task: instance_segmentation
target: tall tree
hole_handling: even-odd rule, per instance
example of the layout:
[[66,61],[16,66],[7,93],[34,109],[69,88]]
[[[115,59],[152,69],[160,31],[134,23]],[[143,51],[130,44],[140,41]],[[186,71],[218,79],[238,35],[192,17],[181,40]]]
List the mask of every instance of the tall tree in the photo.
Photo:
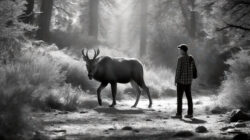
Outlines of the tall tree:
[[37,32],[37,38],[45,41],[49,41],[50,35],[50,26],[52,13],[53,7],[53,0],[42,0],[41,2],[41,6],[40,11],[42,12],[39,17],[38,24],[39,28]]
[[98,33],[99,17],[99,0],[89,0],[89,33],[88,31],[89,36],[92,36],[96,38],[97,40],[98,38]]
[[[195,0],[187,0],[187,4],[183,3],[186,1],[180,0],[179,1],[179,3],[181,10],[184,20],[185,23],[184,23],[189,36],[190,36],[191,40],[192,39],[196,38],[197,30],[197,22],[196,13],[194,9],[195,9]],[[190,7],[190,8],[188,7],[189,5]]]
[[192,38],[196,38],[197,32],[197,24],[196,20],[197,20],[196,16],[195,7],[195,0],[189,0],[190,5],[191,9],[190,14],[190,29],[191,33],[190,34]]
[[140,57],[141,57],[146,53],[147,39],[147,14],[148,4],[148,0],[140,0]]

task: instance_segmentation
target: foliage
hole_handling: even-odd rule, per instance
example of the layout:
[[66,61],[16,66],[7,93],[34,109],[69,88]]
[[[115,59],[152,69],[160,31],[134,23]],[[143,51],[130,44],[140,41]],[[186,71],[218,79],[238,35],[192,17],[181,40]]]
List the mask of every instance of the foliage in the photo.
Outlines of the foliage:
[[33,27],[33,26],[20,22],[19,19],[22,14],[25,7],[24,8],[25,1],[17,1],[1,0],[0,3],[0,32],[1,32],[0,36],[1,40],[3,38],[11,38],[13,39],[22,36],[26,31],[30,31],[36,28]]
[[[249,6],[250,4],[248,0],[222,0],[218,1],[214,0],[203,1],[201,0],[197,0],[200,6],[197,10],[199,10],[205,18],[203,18],[203,24],[208,28],[205,28],[207,33],[208,33],[209,37],[213,36],[217,37],[221,40],[223,44],[221,44],[221,45],[226,47],[235,45],[239,45],[245,44],[248,39],[249,35],[249,19],[250,17],[248,13],[249,13]],[[235,40],[240,40],[237,42],[233,40]]]
[[226,106],[230,107],[241,108],[249,109],[250,107],[250,93],[249,95],[250,87],[250,70],[249,72],[250,66],[250,52],[247,50],[242,50],[233,57],[226,62],[230,66],[229,70],[226,74],[226,78],[223,82],[220,93],[219,98],[219,102],[220,102],[222,106]]
[[[83,10],[86,5],[84,5],[84,2],[79,1],[81,0],[64,1],[66,0],[56,0],[54,4],[54,6],[52,20],[51,25],[52,23],[52,30],[59,30],[66,31],[70,31],[72,27],[77,28],[77,27],[79,28],[80,27],[80,23],[77,20],[81,12],[80,12],[82,7]],[[80,3],[82,4],[79,4]]]
[[19,21],[19,19],[22,15],[25,8],[24,3],[25,5],[26,1],[17,1],[1,0],[0,3],[0,33],[1,31],[0,38],[0,61],[4,63],[14,58],[16,54],[20,51],[21,48],[20,41],[21,38],[24,38],[24,33],[37,29],[33,26],[28,24],[24,24],[24,23]]
[[79,59],[79,56],[81,56],[81,49],[79,49],[79,50],[75,48],[73,51],[73,49],[69,50],[65,49],[64,50],[60,50],[53,44],[49,46],[45,43],[46,44],[41,44],[37,47],[45,53],[49,54],[53,59],[55,61],[61,66],[61,71],[64,71],[65,73],[65,79],[66,83],[69,83],[76,87],[80,87],[85,90],[88,90],[93,88],[93,83],[90,82],[87,77],[86,68],[82,59]]
[[[230,29],[231,31],[235,29],[237,30],[234,32],[238,32],[241,36],[242,37],[248,37],[249,35],[250,28],[249,23],[250,17],[248,13],[249,13],[250,7],[249,9],[250,3],[248,0],[225,0],[224,4],[224,8],[222,8],[222,10],[225,15],[224,22],[225,20],[225,27],[221,28],[220,30]],[[230,16],[233,15],[235,16]]]
[[[60,36],[61,35],[56,33],[64,33],[64,37],[68,38],[75,37],[79,40],[83,38],[79,36],[83,36],[87,37],[88,33],[89,15],[88,16],[89,10],[89,0],[75,0],[71,1],[61,0],[56,0],[54,6],[52,20],[52,32],[54,32],[53,38],[55,38],[55,40],[58,44],[61,40],[70,46],[65,45],[69,47],[76,44],[70,44],[64,41],[63,38],[57,37],[58,35]],[[107,34],[105,33],[109,32],[110,28],[111,22],[113,19],[113,15],[114,17],[117,4],[116,0],[100,0],[99,9],[99,13],[100,15],[98,20],[99,22],[99,31],[100,40],[107,38]],[[61,44],[59,45],[66,46],[64,45],[66,44]],[[74,39],[75,41],[75,38],[71,38]]]
[[[81,86],[82,89],[89,89],[92,85],[85,79],[87,79],[82,62],[76,60],[71,56],[60,50],[58,50],[56,46],[36,41],[30,41],[27,43],[23,43],[21,49],[19,56],[15,58],[10,62],[0,66],[0,73],[1,77],[0,82],[1,85],[0,90],[1,103],[0,104],[1,112],[0,123],[3,124],[0,129],[0,134],[5,135],[5,131],[8,131],[8,135],[16,135],[20,133],[27,133],[30,125],[34,121],[26,121],[30,119],[28,115],[24,115],[29,113],[29,106],[33,108],[46,110],[51,109],[56,109],[72,111],[77,109],[80,103],[79,98],[82,91],[78,86]],[[11,125],[13,121],[17,125]],[[13,119],[14,116],[20,116]],[[71,82],[75,87],[71,86]]]
[[150,67],[146,67],[145,70],[144,75],[146,84],[149,86],[150,91],[153,98],[159,98],[173,96],[175,95],[174,79],[174,75],[172,71],[171,70],[164,67],[158,67],[156,68],[152,66]]
[[[34,121],[29,117],[29,108],[25,105],[31,101],[31,93],[36,90],[36,85],[32,84],[33,81],[36,81],[29,71],[25,70],[32,70],[28,67],[28,63],[24,63],[18,60],[17,60],[15,56],[20,55],[20,51],[23,46],[20,42],[20,38],[24,38],[24,33],[31,30],[35,29],[34,27],[23,23],[18,20],[23,13],[25,1],[17,1],[1,0],[0,3],[0,61],[0,73],[1,77],[0,82],[0,109],[0,132],[1,138],[10,139],[19,139],[31,137],[31,132],[34,128],[33,125]],[[18,61],[17,63],[14,61]]]
[[50,111],[52,109],[62,110],[69,111],[76,111],[82,102],[82,98],[87,98],[87,96],[83,97],[84,96],[83,92],[80,88],[72,87],[72,85],[70,84],[65,84],[65,85],[55,88],[51,90],[47,94],[42,96],[38,99],[35,99],[36,103],[35,107],[36,106],[44,110]]
[[50,89],[58,87],[60,83],[64,81],[64,75],[61,71],[61,68],[57,62],[53,61],[51,57],[39,51],[37,51],[31,48],[26,49],[21,51],[19,58],[12,62],[5,65],[0,65],[0,73],[1,77],[0,82],[1,85],[0,90],[0,97],[1,101],[0,105],[1,111],[0,123],[2,124],[0,130],[1,134],[8,136],[16,135],[20,133],[26,133],[32,123],[28,114],[27,105],[32,104],[34,98],[38,98],[40,96],[48,93]]

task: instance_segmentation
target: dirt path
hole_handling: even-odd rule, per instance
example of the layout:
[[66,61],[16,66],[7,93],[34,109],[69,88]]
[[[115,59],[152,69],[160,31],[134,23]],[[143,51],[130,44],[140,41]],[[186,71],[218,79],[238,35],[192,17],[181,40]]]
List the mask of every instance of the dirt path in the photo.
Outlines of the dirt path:
[[[178,139],[179,137],[174,136],[177,132],[184,131],[188,134],[182,134],[181,138],[188,139],[230,139],[236,134],[223,131],[220,130],[221,128],[233,125],[223,122],[225,115],[214,115],[206,113],[205,109],[207,105],[211,104],[210,98],[205,98],[203,99],[194,99],[195,107],[195,119],[172,119],[170,116],[175,114],[176,103],[174,99],[162,100],[154,100],[154,105],[152,110],[147,108],[148,100],[141,100],[137,108],[129,108],[134,102],[126,101],[118,102],[117,108],[110,108],[106,105],[102,107],[96,107],[88,109],[83,109],[78,112],[61,112],[57,111],[48,113],[35,113],[33,116],[43,121],[45,131],[43,132],[52,139],[58,138],[65,139],[131,139]],[[199,133],[195,132],[195,128],[199,126],[204,126],[208,129],[208,133]],[[250,132],[250,123],[248,122],[246,127],[239,129],[243,132]],[[186,112],[186,104],[184,104],[184,112]],[[96,104],[96,101],[91,102]]]

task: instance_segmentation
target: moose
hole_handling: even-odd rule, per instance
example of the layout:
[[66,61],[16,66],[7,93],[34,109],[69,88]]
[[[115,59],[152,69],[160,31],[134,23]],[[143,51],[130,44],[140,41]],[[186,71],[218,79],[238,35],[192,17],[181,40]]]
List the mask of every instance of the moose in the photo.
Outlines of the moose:
[[137,91],[137,95],[135,103],[132,107],[136,107],[137,105],[142,91],[146,92],[147,95],[149,100],[149,106],[147,107],[151,108],[152,104],[152,100],[150,94],[149,89],[146,85],[144,81],[143,74],[143,67],[141,63],[141,62],[136,59],[128,58],[120,58],[105,56],[97,57],[100,53],[100,49],[94,50],[94,55],[93,59],[90,59],[88,55],[88,49],[85,54],[85,49],[83,49],[82,52],[83,59],[86,63],[86,67],[88,72],[88,76],[90,80],[95,79],[95,80],[100,82],[101,83],[97,90],[97,94],[98,102],[100,106],[102,105],[101,92],[109,83],[111,85],[111,89],[113,101],[110,107],[115,107],[116,103],[117,83],[121,83],[125,84],[130,82],[132,87],[133,88]]

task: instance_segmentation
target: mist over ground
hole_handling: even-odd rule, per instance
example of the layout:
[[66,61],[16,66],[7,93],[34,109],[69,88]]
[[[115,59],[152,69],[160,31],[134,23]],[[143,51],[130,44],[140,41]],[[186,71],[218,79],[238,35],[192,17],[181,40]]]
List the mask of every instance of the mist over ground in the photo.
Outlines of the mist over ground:
[[[224,111],[228,111],[239,108],[247,112],[250,108],[250,86],[249,17],[249,1],[235,0],[128,0],[74,0],[70,1],[60,0],[35,0],[15,1],[1,0],[0,5],[0,86],[0,138],[9,139],[32,139],[43,126],[33,113],[42,112],[47,113],[46,119],[50,119],[52,111],[72,112],[70,119],[75,118],[74,113],[86,109],[95,115],[94,109],[99,113],[107,113],[105,109],[98,110],[96,91],[100,83],[89,79],[85,61],[82,56],[82,49],[88,49],[91,59],[94,55],[94,50],[100,49],[100,56],[131,58],[138,59],[144,66],[144,78],[153,99],[157,103],[158,114],[154,115],[144,110],[140,117],[156,117],[164,114],[163,100],[169,101],[166,113],[173,113],[173,101],[176,97],[175,76],[178,54],[177,46],[184,43],[189,46],[189,54],[194,57],[198,71],[198,79],[193,82],[192,89],[193,97],[197,99],[196,104],[201,112],[203,120],[208,112],[218,108]],[[119,107],[129,106],[136,98],[136,91],[128,84],[118,84],[117,98]],[[104,100],[104,106],[108,105],[112,98],[110,86],[102,91],[102,96]],[[142,105],[144,106],[147,99],[146,93],[142,93]],[[117,110],[111,110],[113,116]],[[94,123],[100,122],[97,119]],[[118,114],[123,112],[118,110]],[[216,122],[216,117],[212,121]]]

